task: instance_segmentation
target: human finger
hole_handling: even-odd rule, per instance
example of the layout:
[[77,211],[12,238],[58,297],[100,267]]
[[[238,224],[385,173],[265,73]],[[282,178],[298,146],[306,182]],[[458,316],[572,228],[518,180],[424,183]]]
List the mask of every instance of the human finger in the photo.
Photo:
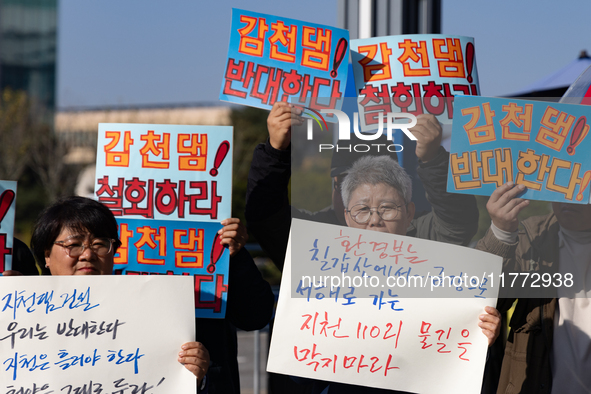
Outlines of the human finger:
[[440,128],[440,124],[436,117],[430,114],[421,114],[415,117],[417,121],[416,125],[412,128],[409,129],[412,130],[413,128],[422,127],[427,130],[435,130],[438,128]]
[[512,201],[519,198],[518,197],[518,196],[523,193],[526,189],[525,185],[521,184],[517,184],[507,191],[501,196],[499,197],[498,201],[504,205],[508,204]]
[[485,306],[485,308],[484,309],[487,314],[496,316],[500,318],[501,317],[501,313],[495,307],[489,306]]
[[209,357],[207,350],[203,347],[199,348],[194,348],[183,350],[179,353],[179,361],[183,360],[186,362],[190,361],[195,364],[201,362],[201,360],[208,361]]
[[229,218],[222,220],[220,223],[224,226],[234,224],[238,224],[240,223],[240,219],[238,218]]
[[501,325],[501,321],[502,321],[500,312],[494,307],[487,306],[485,309],[485,313],[480,315],[479,318],[480,322],[478,324],[481,329],[483,333],[488,339],[488,345],[490,346],[496,339],[500,333]]
[[489,347],[493,344],[498,336],[496,335],[495,334],[493,331],[485,329],[482,329],[482,333],[487,337],[487,343]]
[[417,123],[414,127],[409,129],[416,139],[417,143],[415,153],[418,159],[424,162],[428,162],[437,156],[442,137],[441,126],[434,116],[422,114],[417,117]]
[[304,110],[300,107],[296,106],[283,102],[276,102],[273,107],[270,113],[269,118],[273,118],[278,120],[283,121],[290,119],[301,119],[300,115]]
[[273,105],[271,111],[270,110],[271,113],[276,112],[282,112],[286,109],[290,110],[289,109],[290,106],[289,103],[282,101],[276,101]]
[[489,202],[493,203],[497,201],[509,190],[515,185],[512,181],[509,181],[496,188],[493,192],[489,198]]
[[222,236],[222,239],[227,238],[233,238],[239,235],[238,229],[238,225],[229,225],[231,226],[226,226],[222,229],[219,231],[221,236]]
[[222,244],[229,244],[233,242],[235,243],[239,243],[245,239],[236,231],[227,231],[225,232],[224,232],[220,240],[221,245]]
[[248,239],[248,233],[245,227],[240,223],[238,219],[234,219],[232,224],[228,224],[218,231],[218,233],[221,237],[220,238],[220,244],[228,248],[230,252],[230,256],[233,256],[245,246]]
[[[524,200],[517,197],[519,194],[523,193],[526,189],[524,185],[518,185],[513,188],[513,182],[508,182],[495,190],[490,197],[486,205],[486,207],[491,217],[496,216],[502,216],[506,219],[511,220],[516,218],[519,211],[529,203],[521,204]],[[519,207],[516,211],[512,210],[519,205]],[[508,215],[513,215],[513,217],[509,217]]]
[[424,122],[428,127],[433,128],[440,128],[441,126],[440,122],[438,121],[436,116],[432,114],[422,114],[417,117],[417,118]]
[[222,235],[222,238],[233,237],[240,237],[246,239],[248,238],[248,233],[244,225],[241,224],[239,219],[235,218],[227,219],[220,223],[225,226],[222,229],[218,230],[218,234]]
[[[512,198],[516,195],[519,194],[520,190],[523,191],[524,185],[517,185],[518,187],[516,190],[514,187],[515,185],[513,181],[509,181],[497,188],[490,196],[489,201],[496,202],[502,199],[507,201]],[[507,193],[513,191],[513,193],[506,195]]]
[[487,203],[487,208],[492,208],[497,211],[501,214],[507,215],[516,218],[518,213],[526,206],[530,203],[528,200],[517,197],[523,193],[526,189],[524,185],[517,185],[517,186],[509,190],[499,197],[497,201],[490,203],[494,206],[489,207]]
[[528,206],[530,201],[525,199],[520,199],[519,203],[516,203],[514,207],[509,211],[509,214],[513,217],[517,217],[518,215],[521,211],[522,210]]
[[201,365],[204,360],[207,364],[210,358],[209,353],[207,349],[204,345],[199,342],[189,342],[181,345],[181,350],[178,355],[179,359],[179,362],[183,362],[183,361]]
[[2,276],[22,276],[24,275],[20,272],[15,270],[7,270],[3,272],[2,271]]
[[190,363],[182,363],[184,367],[192,373],[197,378],[199,382],[203,379],[207,372],[207,370],[202,367],[201,366]]
[[286,128],[291,126],[291,124],[298,121],[297,117],[299,116],[297,115],[292,114],[292,113],[288,111],[278,114],[277,115],[274,119],[270,119],[271,124],[268,122],[270,125],[278,127],[280,126]]

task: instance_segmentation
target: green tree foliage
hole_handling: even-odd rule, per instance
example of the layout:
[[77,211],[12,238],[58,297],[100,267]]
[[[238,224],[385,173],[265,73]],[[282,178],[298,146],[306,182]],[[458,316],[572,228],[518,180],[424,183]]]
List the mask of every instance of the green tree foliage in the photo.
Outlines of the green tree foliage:
[[29,165],[38,177],[44,189],[49,202],[53,202],[62,197],[73,194],[80,167],[65,164],[64,158],[71,146],[65,139],[61,138],[54,132],[50,126],[44,124],[37,127],[36,134],[36,143],[31,146],[29,153],[30,160]]
[[0,105],[0,179],[5,180],[18,180],[25,170],[28,163],[28,151],[34,143],[34,136],[30,131],[33,126],[34,122],[31,114],[29,101],[25,92],[17,91],[8,88],[1,92]]
[[17,91],[7,88],[0,93],[0,180],[14,180],[18,182],[17,193],[15,233],[23,241],[28,242],[32,225],[38,214],[48,203],[66,195],[72,194],[77,174],[77,168],[66,166],[63,160],[68,148],[68,143],[53,132],[53,114],[32,102],[24,91]]

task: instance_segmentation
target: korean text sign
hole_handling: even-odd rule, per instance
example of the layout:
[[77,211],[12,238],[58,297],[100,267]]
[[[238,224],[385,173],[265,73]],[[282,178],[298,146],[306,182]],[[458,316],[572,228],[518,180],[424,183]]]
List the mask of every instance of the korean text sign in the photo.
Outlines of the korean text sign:
[[115,273],[137,275],[150,273],[169,275],[194,275],[197,306],[196,313],[199,317],[224,317],[228,281],[229,253],[220,245],[217,233],[223,226],[219,222],[231,216],[232,146],[232,127],[129,124],[99,124],[95,193],[99,201],[105,204],[117,217],[122,244],[115,256]]
[[116,217],[218,222],[231,216],[232,154],[231,150],[232,127],[224,126],[151,125],[145,124],[99,124],[99,134],[97,154],[97,173],[95,191],[98,200],[110,208]]
[[0,388],[3,393],[90,393],[109,392],[191,393],[196,393],[196,377],[176,360],[182,344],[194,340],[194,325],[192,296],[192,281],[185,277],[125,277],[121,276],[77,277],[11,277],[3,281],[0,293]]
[[325,108],[340,108],[340,100],[344,95],[348,70],[348,48],[349,34],[347,30],[286,18],[237,9],[233,9],[228,57],[220,94],[220,100],[267,109],[271,108],[276,101],[287,101],[291,97],[291,103],[303,105],[316,109]]
[[496,188],[509,181],[525,185],[527,189],[522,198],[538,200],[589,204],[589,182],[591,178],[591,157],[587,154],[591,149],[591,140],[586,139],[590,127],[586,120],[591,116],[591,106],[519,100],[507,98],[495,98],[458,96],[455,103],[451,145],[450,166],[448,174],[448,191],[480,195],[491,195]]
[[0,273],[6,270],[12,270],[12,253],[14,228],[17,181],[0,181]]
[[442,123],[449,123],[453,115],[453,96],[457,94],[470,95],[480,95],[478,73],[477,73],[473,38],[469,37],[426,34],[424,35],[403,35],[351,40],[351,53],[356,87],[359,98],[360,122],[362,130],[369,130],[378,126],[380,112],[406,112],[418,115],[425,113],[436,115]]
[[[311,222],[294,219],[282,281],[268,363],[269,371],[316,379],[382,388],[424,393],[472,393],[480,390],[487,350],[487,339],[478,326],[478,317],[487,305],[496,305],[496,290],[492,288],[486,292],[486,298],[469,290],[468,286],[462,285],[466,295],[461,298],[434,297],[430,298],[398,297],[399,292],[405,289],[378,285],[370,296],[358,296],[356,287],[349,284],[334,287],[329,283],[321,284],[316,276],[315,284],[307,287],[299,278],[302,266],[312,268],[307,272],[313,272],[321,266],[325,275],[339,276],[347,270],[355,271],[357,262],[361,260],[359,277],[364,279],[380,277],[382,270],[373,268],[395,261],[393,257],[382,259],[376,249],[394,242],[405,251],[411,250],[417,259],[413,263],[398,261],[405,266],[401,272],[389,274],[394,278],[416,277],[412,266],[429,267],[434,276],[441,271],[435,267],[445,268],[445,275],[462,275],[455,268],[471,274],[500,274],[502,260],[497,256],[462,247],[414,238]],[[339,256],[336,273],[325,269],[335,264],[334,256]],[[429,293],[428,287],[421,290]]]
[[216,232],[222,228],[220,223],[206,222],[145,220],[118,218],[120,237],[122,244],[114,258],[114,270],[116,274],[137,275],[153,274],[166,275],[192,275],[194,280],[196,317],[224,318],[228,287],[229,253],[219,242]]

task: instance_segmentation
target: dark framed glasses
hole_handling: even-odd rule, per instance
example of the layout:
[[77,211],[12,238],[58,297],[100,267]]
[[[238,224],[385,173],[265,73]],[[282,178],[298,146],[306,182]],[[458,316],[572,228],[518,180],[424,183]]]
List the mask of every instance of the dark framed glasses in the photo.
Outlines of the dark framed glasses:
[[398,205],[391,203],[381,203],[377,208],[373,207],[363,204],[359,204],[355,205],[350,209],[346,210],[351,216],[354,221],[359,224],[366,224],[370,221],[372,213],[376,213],[382,220],[387,221],[393,221],[397,219],[399,215],[400,209],[405,205]]

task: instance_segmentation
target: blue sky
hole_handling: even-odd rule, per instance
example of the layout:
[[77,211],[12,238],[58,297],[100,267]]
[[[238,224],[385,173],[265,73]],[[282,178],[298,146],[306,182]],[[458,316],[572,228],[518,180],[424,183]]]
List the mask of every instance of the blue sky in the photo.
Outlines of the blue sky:
[[[101,106],[217,103],[227,52],[232,7],[240,8],[335,26],[337,0],[215,0],[59,0],[59,8],[57,104],[59,108]],[[512,93],[570,63],[585,49],[591,53],[591,29],[587,20],[591,12],[591,3],[587,0],[518,0],[475,1],[471,0],[442,0],[442,33],[475,37],[476,56],[482,94],[490,96]]]

